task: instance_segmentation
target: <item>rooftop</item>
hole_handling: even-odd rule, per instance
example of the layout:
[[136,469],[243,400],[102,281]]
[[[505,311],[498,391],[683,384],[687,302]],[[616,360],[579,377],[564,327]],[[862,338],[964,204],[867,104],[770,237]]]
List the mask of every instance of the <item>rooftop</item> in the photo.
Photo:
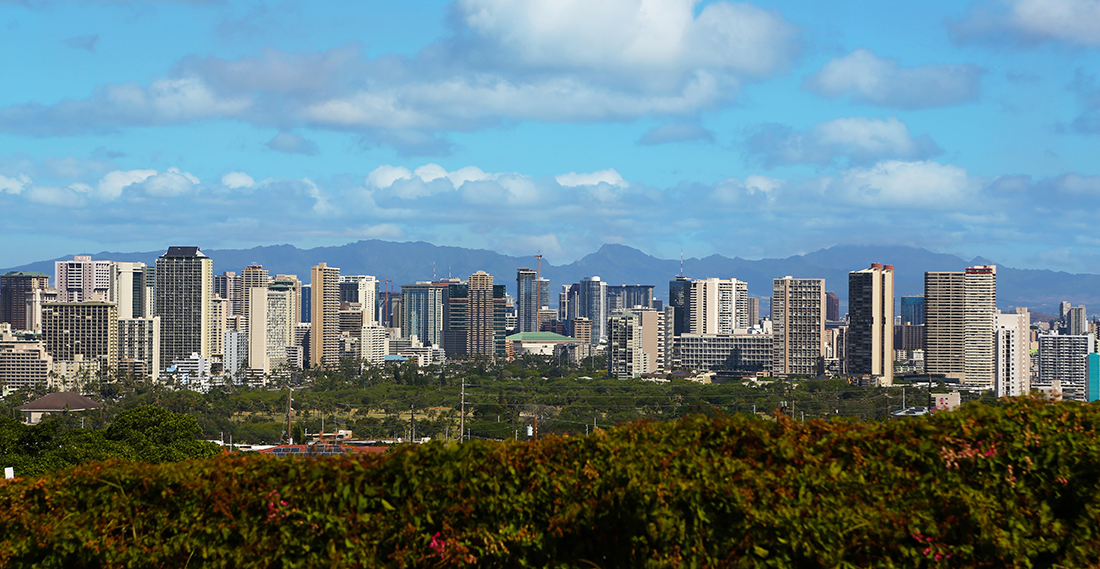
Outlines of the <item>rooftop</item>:
[[206,258],[207,256],[202,253],[197,246],[170,246],[165,254],[160,257],[165,258]]
[[75,392],[55,392],[15,408],[21,411],[63,411],[67,409],[71,411],[77,411],[95,408],[102,407],[102,404],[86,397],[84,397]]
[[12,271],[1,275],[7,277],[44,277],[48,278],[50,276],[41,272],[27,271]]

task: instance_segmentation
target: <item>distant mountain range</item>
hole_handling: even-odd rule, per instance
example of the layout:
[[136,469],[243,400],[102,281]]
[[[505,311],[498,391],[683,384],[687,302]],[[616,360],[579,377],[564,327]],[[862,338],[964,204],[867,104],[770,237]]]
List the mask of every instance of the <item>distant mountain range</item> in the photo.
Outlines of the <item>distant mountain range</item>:
[[[340,246],[302,249],[287,244],[232,250],[204,250],[214,261],[215,272],[240,271],[249,264],[261,264],[273,274],[295,274],[306,283],[310,279],[310,268],[321,261],[340,268],[343,274],[368,274],[391,281],[395,291],[400,285],[452,275],[464,278],[478,270],[485,270],[512,289],[517,267],[537,268],[534,256],[513,257],[486,250],[434,245],[426,242],[398,242],[366,240]],[[785,258],[753,260],[717,255],[683,260],[683,274],[691,278],[732,277],[748,282],[751,296],[769,297],[773,277],[826,278],[826,289],[837,293],[845,302],[847,291],[847,273],[877,262],[895,265],[895,295],[922,295],[924,271],[960,271],[969,265],[993,263],[980,257],[968,261],[952,255],[933,253],[921,248],[893,246],[853,246],[843,245]],[[680,273],[680,260],[659,259],[628,246],[609,244],[575,262],[564,265],[542,264],[542,276],[551,280],[552,295],[561,289],[558,285],[577,282],[584,276],[598,276],[610,284],[653,284],[657,298],[668,299],[668,282]],[[1057,304],[1065,299],[1075,304],[1100,305],[1100,275],[998,267],[998,304],[1003,310],[1023,305],[1034,311],[1057,315]],[[153,263],[168,248],[138,253],[98,252],[92,258]],[[2,270],[41,271],[53,277],[55,260],[72,259],[68,256]]]

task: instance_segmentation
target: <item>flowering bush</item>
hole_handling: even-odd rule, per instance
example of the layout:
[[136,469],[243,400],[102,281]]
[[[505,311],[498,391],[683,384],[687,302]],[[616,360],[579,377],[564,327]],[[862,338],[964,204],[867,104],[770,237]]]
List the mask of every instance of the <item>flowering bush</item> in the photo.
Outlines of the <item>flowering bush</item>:
[[695,416],[668,423],[633,423],[585,437],[551,437],[535,443],[518,442],[408,445],[381,456],[296,460],[239,455],[161,465],[114,461],[89,464],[38,479],[0,483],[0,567],[158,567],[165,566],[402,567],[480,565],[497,566],[950,567],[1085,567],[1100,564],[1100,406],[1024,399],[999,406],[966,405],[959,411],[886,423],[768,421],[743,417]]

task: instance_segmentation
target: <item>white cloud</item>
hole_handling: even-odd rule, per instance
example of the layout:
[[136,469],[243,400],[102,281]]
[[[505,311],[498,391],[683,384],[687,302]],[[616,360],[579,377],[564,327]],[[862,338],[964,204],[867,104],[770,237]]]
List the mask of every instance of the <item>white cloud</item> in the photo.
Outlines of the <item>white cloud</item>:
[[452,172],[448,173],[447,176],[455,187],[457,188],[469,181],[483,181],[493,179],[494,175],[488,174],[474,166],[468,166]]
[[590,173],[579,173],[571,172],[567,174],[562,174],[555,177],[556,180],[560,185],[568,187],[585,186],[593,186],[603,183],[622,188],[629,186],[629,183],[625,181],[617,171],[613,168],[610,168]]
[[410,179],[414,175],[406,168],[387,165],[381,165],[374,169],[367,177],[366,184],[370,187],[382,189],[391,187],[395,181],[403,179]]
[[416,169],[413,174],[425,182],[430,182],[437,179],[447,177],[447,171],[437,164],[431,163],[422,166]]
[[1,175],[0,176],[0,192],[4,192],[12,194],[20,194],[27,186],[31,184],[31,179],[25,175],[21,174],[13,178]]
[[1002,0],[998,2],[977,5],[962,20],[949,23],[948,28],[958,40],[1006,40],[1011,43],[1028,44],[1050,41],[1058,41],[1080,46],[1091,47],[1100,46],[1100,3],[1096,0]]
[[188,192],[200,183],[199,179],[190,173],[184,172],[175,167],[170,167],[167,171],[148,177],[142,184],[145,191],[148,195],[159,197],[168,197],[177,196]]
[[847,158],[850,162],[858,164],[870,163],[886,158],[920,159],[931,157],[941,152],[938,146],[926,136],[913,137],[905,123],[892,116],[885,119],[876,119],[864,117],[843,117],[816,124],[806,131],[799,132],[782,125],[767,124],[758,126],[746,142],[746,149],[749,155],[762,159],[766,166],[808,163],[826,165],[840,158]]
[[147,169],[139,170],[124,171],[116,170],[108,173],[100,180],[97,186],[98,197],[109,200],[117,199],[122,193],[123,189],[133,184],[144,182],[148,178],[157,174],[156,170]]
[[54,207],[77,208],[86,206],[84,198],[78,193],[69,188],[46,185],[30,187],[26,193],[26,197],[31,201],[38,204]]
[[891,160],[879,163],[869,168],[857,168],[846,171],[828,184],[830,190],[842,198],[859,205],[881,207],[916,206],[926,209],[945,209],[957,206],[975,196],[979,187],[969,179],[965,169],[952,165],[944,165],[929,161],[907,162]]
[[974,100],[978,97],[983,69],[973,65],[930,65],[902,67],[896,59],[881,58],[865,48],[860,48],[847,55],[830,61],[814,74],[805,78],[803,87],[827,98],[847,96],[856,101],[884,107],[908,109],[918,109],[958,104]]
[[229,189],[246,188],[256,185],[254,179],[246,173],[242,172],[230,172],[221,177],[221,184]]
[[318,147],[314,142],[289,132],[280,132],[264,145],[269,148],[280,152],[307,155],[316,155],[318,152]]

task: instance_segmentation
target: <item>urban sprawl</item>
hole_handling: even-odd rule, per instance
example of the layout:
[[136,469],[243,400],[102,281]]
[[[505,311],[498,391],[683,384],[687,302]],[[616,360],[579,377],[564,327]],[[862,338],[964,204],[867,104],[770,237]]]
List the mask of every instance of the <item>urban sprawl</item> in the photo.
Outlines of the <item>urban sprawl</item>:
[[[865,387],[938,381],[956,385],[955,404],[958,391],[992,392],[999,397],[1041,392],[1052,398],[1092,401],[1100,397],[1100,354],[1096,354],[1096,323],[1087,321],[1084,307],[1062,302],[1056,320],[1033,323],[1026,307],[1004,314],[996,308],[996,265],[981,265],[954,272],[925,272],[923,296],[903,296],[895,315],[894,266],[877,263],[849,273],[847,314],[841,314],[838,294],[828,291],[824,279],[775,277],[769,300],[748,296],[748,284],[735,278],[670,278],[667,303],[654,297],[655,285],[612,285],[595,276],[562,286],[551,303],[551,285],[538,268],[517,268],[513,290],[482,270],[467,277],[401,284],[365,275],[346,275],[322,262],[313,267],[307,283],[295,275],[275,274],[257,265],[214,274],[214,261],[195,247],[172,246],[153,265],[78,257],[55,263],[55,275],[15,271],[0,276],[0,378],[5,394],[21,389],[80,390],[85,383],[121,372],[200,391],[231,382],[259,387],[303,369],[336,367],[352,360],[361,366],[410,361],[423,367],[458,358],[508,359],[530,354],[574,362],[604,360],[609,377],[710,382],[769,378],[846,378]],[[760,313],[763,299],[770,314]]]

